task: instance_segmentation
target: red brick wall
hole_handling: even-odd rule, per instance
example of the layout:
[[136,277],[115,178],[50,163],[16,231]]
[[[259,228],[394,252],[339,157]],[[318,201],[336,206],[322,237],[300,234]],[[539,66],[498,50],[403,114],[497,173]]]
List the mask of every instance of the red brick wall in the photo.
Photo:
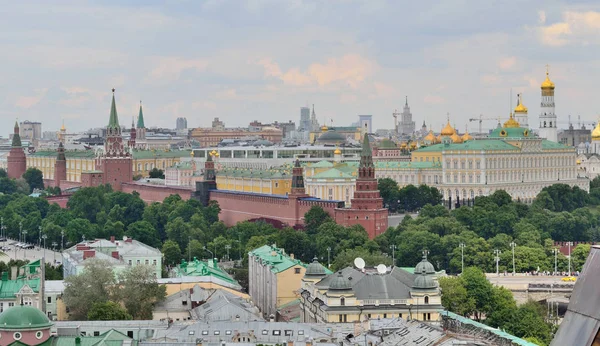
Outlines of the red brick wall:
[[228,191],[210,191],[210,201],[217,201],[221,210],[219,217],[227,226],[233,226],[238,222],[260,218],[275,219],[291,226],[295,225],[297,222],[295,215],[294,205],[289,199],[284,197],[280,198],[266,195],[252,194],[246,194]]
[[[99,186],[103,184],[103,173],[97,172],[82,172],[81,175],[81,186],[86,187],[94,187]],[[63,190],[62,185],[65,182],[61,182],[61,190],[62,188]]]
[[131,193],[135,191],[139,193],[141,199],[147,203],[158,202],[162,202],[163,200],[171,195],[177,194],[184,200],[190,199],[193,191],[190,187],[163,186],[142,184],[134,182],[124,183],[123,182],[121,191],[125,193]]
[[370,239],[372,239],[385,232],[388,226],[388,209],[377,209],[373,210],[365,209],[355,209],[350,208],[346,209],[336,209],[335,214],[335,222],[346,227],[359,224],[367,231]]
[[60,195],[62,196],[57,196],[45,197],[47,201],[51,204],[55,203],[59,205],[61,208],[65,208],[67,207],[67,203],[71,195]]
[[63,180],[67,180],[66,160],[57,160],[55,163],[54,171],[54,175],[55,185],[60,187],[60,182]]
[[13,178],[18,179],[25,173],[26,169],[26,158],[24,150],[21,148],[11,148],[11,149],[7,157],[7,174],[9,178]]
[[124,157],[122,158],[102,158],[100,161],[100,169],[103,173],[103,183],[111,185],[114,191],[121,191],[122,183],[131,182],[133,179],[132,174],[132,159],[129,157]]

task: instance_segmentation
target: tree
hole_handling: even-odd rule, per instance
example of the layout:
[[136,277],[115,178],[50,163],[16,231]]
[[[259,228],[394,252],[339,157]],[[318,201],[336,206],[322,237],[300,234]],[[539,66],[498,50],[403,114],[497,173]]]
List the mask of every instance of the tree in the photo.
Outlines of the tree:
[[205,258],[208,253],[204,248],[202,244],[197,240],[196,239],[192,239],[188,244],[188,245],[185,251],[184,257],[189,256],[191,260],[192,259],[195,258],[202,259],[200,258]]
[[467,289],[467,299],[476,303],[475,304],[473,310],[465,312],[468,314],[473,314],[476,320],[480,321],[483,315],[491,310],[493,295],[493,286],[487,279],[481,269],[474,267],[469,267],[461,274],[460,278],[464,287]]
[[378,180],[378,189],[383,200],[384,206],[388,207],[392,212],[397,210],[398,206],[398,196],[399,190],[398,183],[394,180],[390,178],[382,178]]
[[112,299],[114,294],[113,290],[116,282],[112,266],[110,262],[98,259],[89,259],[86,262],[83,272],[79,274],[70,276],[65,279],[65,288],[63,296],[64,302],[70,312],[70,318],[74,320],[84,320],[87,316],[90,308],[95,303],[105,303]]
[[104,208],[106,201],[106,194],[110,192],[112,189],[109,184],[103,186],[82,188],[73,194],[69,199],[67,206],[75,217],[84,218],[95,224],[96,222],[96,217]]
[[442,295],[442,305],[448,310],[460,315],[465,316],[475,310],[475,301],[473,297],[469,297],[466,289],[463,284],[461,279],[457,277],[442,277],[438,279]]
[[145,244],[156,248],[160,247],[161,243],[158,232],[156,230],[149,222],[145,221],[138,221],[129,225],[125,234],[128,236]]
[[17,190],[17,185],[15,180],[7,177],[0,177],[0,193],[7,195],[15,193]]
[[130,315],[137,320],[151,320],[153,307],[155,303],[162,301],[166,296],[166,286],[158,284],[155,275],[155,271],[153,267],[148,265],[137,265],[129,267],[119,274],[119,280],[120,288],[119,293],[119,297]]
[[185,248],[189,240],[190,234],[190,225],[183,220],[185,219],[178,217],[167,224],[166,231],[168,238],[169,239],[174,241],[178,244],[180,248]]
[[164,261],[165,265],[173,266],[178,264],[181,261],[182,257],[181,251],[179,245],[175,241],[171,240],[167,240],[162,247],[162,252],[164,256]]
[[[392,258],[389,256],[385,256],[380,252],[377,251],[372,253],[365,249],[361,247],[356,247],[356,248],[344,250],[336,255],[332,263],[331,264],[332,270],[340,270],[348,266],[353,266],[353,262],[355,258],[360,257],[364,259],[367,266],[373,267],[379,264],[391,265]],[[326,257],[324,262],[326,264]]]
[[88,312],[87,319],[91,321],[97,321],[104,320],[102,321],[125,320],[131,320],[132,316],[119,304],[111,301],[101,302],[94,303]]
[[8,177],[7,171],[5,169],[1,168],[0,169],[0,178],[4,178]]
[[152,178],[165,179],[165,176],[163,170],[159,169],[158,170],[155,166],[149,173],[149,177]]
[[19,193],[27,195],[31,193],[31,190],[27,182],[23,178],[19,178],[15,180],[16,186],[16,192]]
[[552,338],[551,326],[544,320],[545,312],[545,308],[535,301],[530,301],[516,308],[509,318],[502,326],[507,332],[521,338],[534,338],[542,342],[544,345],[549,343]]
[[571,261],[572,265],[571,270],[574,271],[581,271],[589,254],[591,249],[591,245],[587,244],[580,244],[572,250],[571,255]]
[[35,168],[28,168],[22,177],[28,183],[31,193],[34,189],[38,189],[43,190],[44,188],[43,174],[39,169]]
[[315,205],[310,208],[308,212],[305,213],[304,218],[304,222],[307,233],[312,234],[316,233],[318,228],[323,224],[332,220],[331,216],[320,206]]

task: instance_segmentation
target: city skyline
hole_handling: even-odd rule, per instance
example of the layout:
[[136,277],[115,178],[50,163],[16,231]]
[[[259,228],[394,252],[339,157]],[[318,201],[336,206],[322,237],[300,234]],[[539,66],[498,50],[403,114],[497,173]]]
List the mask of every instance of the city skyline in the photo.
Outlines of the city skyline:
[[[9,134],[15,119],[43,122],[43,131],[58,130],[63,119],[68,130],[79,131],[104,126],[110,107],[111,88],[115,87],[120,123],[126,127],[138,112],[139,100],[143,101],[146,127],[174,127],[177,117],[187,117],[189,127],[209,127],[213,118],[218,117],[229,126],[246,126],[251,121],[300,121],[300,107],[314,103],[318,120],[333,119],[334,124],[346,125],[357,120],[359,114],[373,114],[373,127],[393,129],[393,109],[401,110],[406,95],[418,128],[425,121],[435,131],[439,131],[449,112],[453,124],[462,132],[471,117],[508,118],[511,102],[515,108],[517,94],[522,92],[524,104],[529,108],[529,125],[536,129],[540,108],[540,85],[545,77],[545,65],[550,64],[550,77],[556,85],[556,109],[560,128],[566,128],[569,114],[576,126],[578,114],[587,123],[597,121],[597,114],[589,100],[593,99],[595,76],[600,69],[597,57],[600,7],[592,2],[571,3],[555,1],[540,5],[528,3],[498,7],[476,2],[420,4],[405,2],[374,1],[366,3],[341,1],[321,3],[310,1],[282,2],[265,0],[244,2],[241,7],[237,1],[207,1],[202,3],[178,1],[168,3],[131,1],[96,4],[28,2],[5,7],[12,14],[2,23],[4,35],[1,41],[10,54],[2,55],[4,97],[0,99],[0,124]],[[469,130],[474,131],[479,124],[469,123]],[[492,128],[495,124],[488,121],[483,128]]]

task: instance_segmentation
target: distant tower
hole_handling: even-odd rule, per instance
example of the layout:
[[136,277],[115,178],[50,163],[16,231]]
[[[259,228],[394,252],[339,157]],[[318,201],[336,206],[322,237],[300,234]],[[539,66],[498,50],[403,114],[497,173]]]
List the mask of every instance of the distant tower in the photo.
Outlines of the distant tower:
[[140,104],[136,133],[136,142],[139,148],[146,149],[146,129],[145,127],[141,101],[140,100]]
[[[313,132],[319,131],[320,126],[316,117],[315,109],[314,108],[314,103],[312,106],[312,113],[310,118],[311,126],[310,131]],[[326,124],[323,125],[326,126]]]
[[305,191],[303,176],[303,170],[298,159],[296,159],[293,169],[292,174],[292,181],[291,192],[290,196],[297,197],[306,197],[308,196]]
[[114,94],[114,88],[112,100],[109,122],[106,131],[105,147],[104,152],[97,160],[97,165],[103,173],[102,179],[104,184],[110,184],[115,191],[121,191],[121,183],[132,181],[132,159],[130,153],[126,151],[121,134],[121,128],[119,124]]
[[407,97],[406,97],[404,106],[403,111],[401,114],[401,119],[399,127],[400,134],[408,135],[412,135],[415,131],[415,123],[412,119],[412,114],[410,111],[410,107],[408,106]]
[[60,187],[60,182],[67,179],[66,159],[65,154],[64,147],[62,142],[60,142],[57,152],[57,157],[55,162],[54,173],[54,181],[55,187]]
[[425,121],[423,121],[423,124],[421,130],[421,136],[425,136],[430,132],[427,129],[427,127]]
[[134,117],[132,117],[132,123],[130,131],[130,138],[128,144],[129,148],[133,149],[136,145],[136,140],[137,132],[134,123]]
[[300,117],[299,130],[302,131],[309,131],[311,130],[310,109],[311,108],[305,107],[301,107],[300,110]]
[[373,133],[372,124],[372,115],[359,115],[359,123],[361,128],[361,132],[362,134],[369,133]]
[[62,121],[62,125],[58,134],[58,138],[59,142],[65,143],[66,131],[64,120]]
[[557,117],[555,113],[555,103],[554,101],[555,85],[549,78],[548,66],[546,66],[546,79],[541,85],[541,108],[540,115],[539,136],[548,140],[555,142],[557,142]]
[[519,123],[521,127],[527,128],[529,127],[528,122],[528,111],[527,107],[524,106],[522,99],[522,94],[518,94],[517,97],[518,95],[517,105],[514,110],[514,114],[515,120]]
[[7,157],[7,173],[9,178],[13,178],[18,179],[25,173],[26,169],[26,158],[25,153],[23,149],[19,132],[19,127],[18,122],[15,122],[14,131],[13,135],[11,148],[9,153]]

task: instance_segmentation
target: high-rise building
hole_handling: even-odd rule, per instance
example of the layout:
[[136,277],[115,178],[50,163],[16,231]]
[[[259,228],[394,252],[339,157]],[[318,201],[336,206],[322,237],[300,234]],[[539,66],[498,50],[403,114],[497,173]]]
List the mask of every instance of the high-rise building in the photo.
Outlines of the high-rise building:
[[401,122],[400,120],[398,131],[399,130],[400,134],[408,135],[412,135],[415,131],[415,123],[412,118],[412,113],[410,112],[410,108],[408,105],[407,98],[406,96],[405,104],[403,110],[404,111],[400,114],[401,118]]
[[[312,111],[310,119],[310,131],[312,132],[319,131],[320,127],[320,125],[316,117],[316,114],[314,108],[314,103],[312,106]],[[326,126],[326,124],[323,125]]]
[[32,122],[27,120],[20,123],[20,136],[22,140],[34,141],[38,140],[42,138],[42,122]]
[[310,112],[310,108],[308,107],[301,107],[300,110],[300,116],[299,131],[310,131],[311,129]]
[[187,119],[184,117],[178,117],[176,121],[176,130],[183,130],[187,129]]
[[553,142],[557,142],[557,117],[555,113],[555,104],[554,99],[555,85],[549,78],[548,66],[546,72],[546,79],[541,85],[541,103],[539,131],[539,136]]
[[363,134],[366,133],[371,133],[373,132],[372,125],[372,115],[359,115],[359,125]]

